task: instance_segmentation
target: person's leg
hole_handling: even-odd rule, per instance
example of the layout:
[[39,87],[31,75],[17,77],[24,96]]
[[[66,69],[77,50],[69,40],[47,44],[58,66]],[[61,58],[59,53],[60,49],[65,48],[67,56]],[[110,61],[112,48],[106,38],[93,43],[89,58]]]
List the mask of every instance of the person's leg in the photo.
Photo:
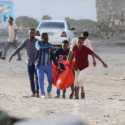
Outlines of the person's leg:
[[79,81],[79,85],[81,89],[81,94],[80,92],[81,98],[82,100],[83,98],[84,100],[85,96],[84,83],[86,82],[86,78],[85,78],[89,71],[89,68],[87,68],[85,69],[80,71],[79,78],[78,77]]
[[[69,97],[71,100],[73,98],[75,89],[74,84],[74,83],[70,86],[71,90],[71,93]],[[75,71],[73,69],[73,74],[75,78]]]
[[71,93],[69,97],[71,100],[73,98],[74,94],[74,84],[72,84],[71,87]]
[[[16,50],[18,46],[18,44],[17,40],[13,42],[13,46]],[[19,51],[17,54],[17,60],[21,61],[19,60],[21,60],[21,55]]]
[[80,87],[78,85],[76,88],[76,99],[79,99],[79,93]]
[[75,99],[79,99],[79,86],[78,79],[80,71],[78,70],[76,71],[75,72]]
[[6,42],[4,45],[3,52],[2,53],[2,57],[0,58],[5,59],[6,59],[6,56],[10,46],[10,42]]
[[32,92],[32,96],[35,96],[35,90],[34,77],[34,69],[33,65],[28,65],[28,72],[30,83],[31,90]]
[[84,99],[85,97],[85,93],[83,85],[81,88],[81,98]]
[[2,50],[0,48],[0,59],[2,56]]
[[37,73],[38,79],[38,83],[40,87],[42,96],[45,96],[44,85],[44,67],[43,66],[39,66],[38,68],[37,66]]
[[37,95],[35,96],[39,97],[39,86],[38,81],[37,70],[34,64],[35,72],[35,81],[36,89],[36,93]]
[[66,96],[66,90],[67,89],[63,90],[63,94],[62,96],[65,100]]
[[60,96],[60,89],[57,89],[56,94],[57,94],[56,97],[59,98]]
[[48,94],[50,94],[52,89],[52,71],[51,67],[52,69],[51,65],[47,65],[45,70],[46,70],[47,77],[48,81],[48,86],[47,90]]

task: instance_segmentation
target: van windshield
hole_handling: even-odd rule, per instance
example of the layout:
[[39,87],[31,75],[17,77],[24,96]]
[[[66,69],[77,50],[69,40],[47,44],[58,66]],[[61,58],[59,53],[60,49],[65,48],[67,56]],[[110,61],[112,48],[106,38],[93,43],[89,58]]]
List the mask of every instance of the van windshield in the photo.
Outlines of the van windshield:
[[42,22],[40,26],[41,30],[43,28],[55,28],[64,29],[64,23],[62,22],[44,22],[43,23]]

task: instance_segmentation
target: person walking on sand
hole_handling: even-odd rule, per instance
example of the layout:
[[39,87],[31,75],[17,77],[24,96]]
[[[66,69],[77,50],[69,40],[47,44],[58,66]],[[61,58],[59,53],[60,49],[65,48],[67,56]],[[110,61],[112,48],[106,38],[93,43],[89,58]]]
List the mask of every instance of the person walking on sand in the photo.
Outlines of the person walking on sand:
[[85,98],[85,94],[83,82],[83,77],[85,82],[84,74],[86,74],[89,68],[88,54],[89,55],[94,56],[96,58],[102,63],[104,67],[107,67],[107,64],[94,52],[90,49],[88,47],[84,46],[83,39],[84,38],[79,37],[78,44],[74,45],[72,52],[72,59],[75,59],[75,63],[74,67],[75,73],[75,82],[74,80],[75,88],[75,98],[78,99],[79,99],[79,91],[81,88],[81,98],[83,99]]
[[[85,31],[81,33],[80,37],[83,42],[82,42],[84,46],[88,47],[90,50],[94,51],[90,40],[88,39],[89,35],[88,31]],[[77,37],[76,37],[72,39],[70,49],[70,55],[69,53],[70,56],[69,57],[72,55],[73,47],[78,44],[78,42],[79,38]],[[94,68],[96,65],[96,60],[94,56],[92,54],[92,60]],[[74,91],[72,91],[69,98],[72,99],[74,95]],[[75,85],[72,85],[72,89],[73,87]],[[90,63],[90,62],[89,61],[89,63]],[[74,72],[74,74],[75,74],[75,73]]]
[[28,72],[30,83],[32,94],[31,96],[33,97],[37,96],[35,97],[39,97],[39,88],[37,75],[35,65],[35,63],[37,51],[35,47],[35,45],[37,41],[36,37],[35,39],[36,32],[34,28],[31,28],[29,32],[29,38],[24,41],[13,53],[10,57],[9,60],[10,62],[14,56],[24,48],[25,48],[27,52],[28,62],[27,66],[28,68]]
[[48,85],[47,89],[48,97],[51,97],[52,83],[52,64],[53,60],[55,63],[55,60],[53,54],[53,45],[49,43],[49,41],[48,34],[46,33],[42,33],[41,37],[42,41],[37,42],[36,45],[37,52],[36,63],[37,67],[36,65],[37,69],[38,81],[41,91],[41,97],[44,98],[45,98],[45,94],[44,85],[45,85],[44,78],[44,74],[48,75],[47,76],[48,81]]
[[[84,45],[93,51],[94,51],[93,46],[92,48],[92,43],[89,39],[89,32],[87,31],[83,31],[85,32],[82,32],[80,37],[82,38],[84,42],[83,41],[83,45]],[[94,68],[96,65],[96,61],[94,56],[92,56],[93,64]],[[90,60],[90,59],[89,58],[89,60]],[[89,63],[90,63],[90,62],[89,61]]]
[[[59,73],[65,70],[65,65],[64,67],[63,61],[68,59],[69,51],[69,41],[65,40],[64,39],[62,47],[58,49],[57,50],[55,53],[56,62],[57,64]],[[56,98],[58,98],[60,97],[60,89],[57,89],[56,95],[57,93]],[[64,99],[66,95],[64,94],[66,94],[66,90],[63,90],[63,95],[62,96]],[[71,88],[72,94],[74,90],[74,86],[72,84]]]
[[[83,41],[84,41],[83,44],[83,45],[87,47],[93,51],[94,51],[91,41],[88,39],[89,35],[89,32],[87,31],[85,31],[81,33],[80,36]],[[71,43],[70,50],[71,52],[73,48],[73,47],[78,44],[78,39],[80,39],[76,37],[74,38],[73,38]],[[92,56],[93,65],[95,68],[96,64],[96,61],[94,56]]]
[[[8,42],[5,43],[4,49],[2,53],[3,53],[1,57],[1,59],[5,60],[6,58],[7,53],[10,47],[13,46],[15,48],[17,48],[18,44],[17,39],[17,29],[15,24],[14,21],[13,17],[9,17],[8,24]],[[17,60],[21,60],[21,56],[19,51],[17,54],[18,57]]]

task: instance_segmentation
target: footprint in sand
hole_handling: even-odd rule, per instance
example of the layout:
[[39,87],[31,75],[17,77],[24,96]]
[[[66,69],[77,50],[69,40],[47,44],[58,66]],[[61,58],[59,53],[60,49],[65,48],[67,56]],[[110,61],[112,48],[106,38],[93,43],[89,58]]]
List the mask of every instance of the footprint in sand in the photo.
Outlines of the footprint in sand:
[[125,101],[125,99],[119,99],[119,101]]

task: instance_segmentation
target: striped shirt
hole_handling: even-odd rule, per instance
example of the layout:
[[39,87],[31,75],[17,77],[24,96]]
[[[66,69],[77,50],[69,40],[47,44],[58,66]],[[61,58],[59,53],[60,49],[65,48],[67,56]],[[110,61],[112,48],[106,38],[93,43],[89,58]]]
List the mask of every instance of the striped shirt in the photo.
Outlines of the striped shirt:
[[54,62],[53,49],[53,45],[47,42],[41,41],[40,41],[36,43],[36,49],[38,50],[37,57],[37,64],[40,65],[47,65],[52,63],[53,60]]

